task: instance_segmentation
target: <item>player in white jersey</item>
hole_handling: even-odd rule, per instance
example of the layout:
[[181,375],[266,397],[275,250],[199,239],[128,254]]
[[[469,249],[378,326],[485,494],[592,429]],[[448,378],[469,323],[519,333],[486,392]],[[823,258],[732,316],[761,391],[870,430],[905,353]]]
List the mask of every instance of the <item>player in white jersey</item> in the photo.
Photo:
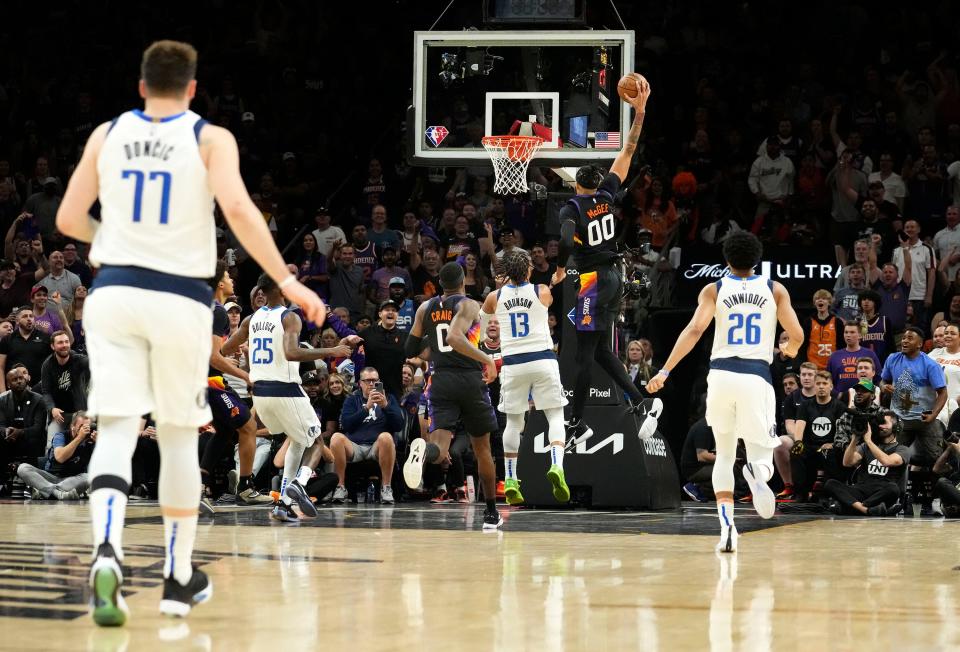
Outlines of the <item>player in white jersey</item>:
[[[528,283],[533,266],[529,254],[524,250],[517,248],[504,254],[500,267],[509,282],[486,297],[482,307],[481,318],[484,323],[495,314],[499,323],[502,355],[500,409],[507,417],[503,435],[505,474],[505,494],[508,504],[515,505],[523,502],[516,468],[522,430],[531,395],[537,410],[543,410],[549,426],[551,464],[547,476],[553,488],[553,495],[560,502],[568,502],[571,496],[564,477],[563,457],[566,440],[563,409],[567,402],[563,392],[557,360],[553,351],[548,322],[548,308],[552,303],[551,287]],[[557,276],[565,273],[561,268]]]
[[721,527],[721,538],[716,550],[723,552],[736,552],[737,540],[733,506],[734,468],[738,437],[744,440],[747,458],[743,474],[751,489],[754,507],[762,518],[771,518],[776,508],[775,496],[767,484],[773,473],[772,452],[780,443],[776,430],[775,401],[770,370],[778,320],[790,338],[781,350],[787,357],[795,357],[803,341],[803,332],[783,285],[752,274],[762,255],[762,245],[751,232],[737,232],[725,240],[722,250],[729,269],[727,275],[702,290],[692,319],[679,336],[669,357],[661,370],[647,385],[648,392],[658,392],[680,360],[694,347],[713,319],[716,326],[708,380],[706,418],[714,433],[717,447],[712,479]]
[[278,286],[268,275],[262,274],[256,286],[264,293],[267,303],[253,314],[244,319],[237,330],[221,348],[223,355],[232,355],[245,342],[249,342],[249,373],[253,388],[253,402],[259,418],[272,435],[286,434],[290,441],[285,459],[280,501],[271,514],[273,519],[285,522],[297,522],[299,518],[291,507],[295,500],[305,515],[316,516],[318,512],[304,488],[322,457],[324,443],[321,434],[323,427],[302,386],[299,368],[301,362],[320,360],[329,357],[349,357],[352,351],[349,345],[341,344],[329,349],[301,348],[298,341],[303,322],[296,313],[288,309]]
[[[241,178],[236,141],[228,130],[208,124],[187,108],[196,91],[196,51],[189,44],[159,40],[143,53],[139,91],[146,104],[94,129],[60,205],[55,225],[65,236],[92,244],[90,258],[100,269],[83,313],[91,367],[90,412],[99,415],[98,442],[89,464],[91,513],[95,550],[91,573],[93,618],[99,625],[122,625],[129,616],[121,594],[122,532],[140,416],[148,411],[155,417],[162,461],[159,482],[159,500],[164,521],[165,578],[161,612],[182,617],[213,593],[208,577],[191,566],[201,482],[197,454],[197,428],[211,419],[206,397],[207,364],[211,355],[212,292],[206,280],[214,274],[216,259],[213,203],[215,198],[243,246],[316,323],[324,321],[324,303],[289,272]],[[88,212],[99,197],[102,217],[96,221]]]

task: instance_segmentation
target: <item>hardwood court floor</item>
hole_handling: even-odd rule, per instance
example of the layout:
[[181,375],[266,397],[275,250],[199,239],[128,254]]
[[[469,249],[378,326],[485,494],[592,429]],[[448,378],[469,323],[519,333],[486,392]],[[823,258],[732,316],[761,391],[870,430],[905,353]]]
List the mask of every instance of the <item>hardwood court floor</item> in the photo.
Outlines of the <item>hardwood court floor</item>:
[[215,519],[200,522],[196,559],[214,580],[214,598],[184,621],[168,620],[157,615],[162,569],[161,527],[156,504],[131,503],[125,539],[131,621],[121,630],[97,629],[86,616],[85,587],[89,549],[85,503],[0,503],[0,650],[259,650],[432,651],[528,650],[550,652],[620,650],[775,650],[782,652],[853,650],[960,650],[958,522],[926,519],[835,519],[780,515],[762,524],[748,509],[738,509],[737,523],[742,533],[738,555],[718,557],[714,552],[716,517],[712,509],[688,509],[678,513],[509,511],[503,533],[480,533],[481,506],[324,507],[318,519],[294,527],[269,524],[265,510],[221,508]]

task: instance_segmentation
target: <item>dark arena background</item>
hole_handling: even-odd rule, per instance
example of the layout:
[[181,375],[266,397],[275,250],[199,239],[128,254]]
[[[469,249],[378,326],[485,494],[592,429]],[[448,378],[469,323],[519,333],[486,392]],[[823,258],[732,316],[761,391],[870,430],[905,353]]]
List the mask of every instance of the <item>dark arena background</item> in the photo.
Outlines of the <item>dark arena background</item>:
[[[913,6],[855,2],[630,2],[626,0],[475,0],[107,2],[30,3],[2,3],[0,78],[0,377],[0,650],[444,649],[463,650],[960,650],[957,516],[960,512],[960,137],[960,4],[944,2]],[[159,616],[165,553],[158,489],[160,463],[155,421],[145,414],[133,459],[123,566],[130,619],[123,628],[98,628],[89,617],[90,463],[98,424],[85,419],[89,378],[83,305],[98,276],[87,244],[63,236],[55,219],[86,142],[97,127],[144,105],[137,88],[144,49],[159,38],[189,42],[199,53],[192,112],[234,134],[244,183],[290,270],[338,315],[321,326],[303,319],[301,348],[335,348],[350,334],[363,338],[348,354],[300,364],[301,379],[329,446],[307,487],[319,513],[287,525],[269,518],[279,494],[287,438],[257,422],[253,495],[238,487],[238,428],[202,427],[196,447],[204,485],[193,561],[217,585],[213,599],[182,620]],[[502,527],[481,532],[485,502],[466,423],[458,423],[447,458],[426,468],[420,487],[407,487],[402,469],[414,442],[426,433],[425,365],[402,351],[419,305],[441,293],[438,272],[447,261],[463,265],[466,296],[480,302],[503,285],[499,259],[518,247],[532,255],[531,283],[550,285],[561,252],[561,211],[576,195],[573,180],[583,164],[607,170],[626,147],[635,112],[616,93],[619,79],[632,71],[643,75],[652,89],[636,150],[610,210],[623,285],[618,322],[603,332],[644,402],[633,412],[623,390],[595,363],[583,416],[594,436],[566,442],[563,462],[572,500],[559,504],[546,475],[552,464],[548,420],[531,399],[516,464],[525,504],[505,504],[504,413],[491,437]],[[704,412],[714,328],[709,327],[655,395],[647,391],[696,309],[700,291],[727,275],[722,243],[741,230],[758,236],[764,251],[755,273],[786,288],[805,335],[796,358],[782,354],[779,326],[769,371],[776,399],[773,519],[759,518],[737,454],[734,505],[741,540],[734,555],[714,552],[719,524],[712,481],[716,444]],[[376,456],[355,460],[343,447],[370,444],[340,422],[365,368],[373,368],[403,418]],[[586,367],[576,362],[580,275],[571,261],[552,291],[549,332],[567,399]],[[261,271],[215,207],[217,253],[234,283],[222,300],[232,331],[266,301],[256,285]],[[484,136],[539,136],[528,168],[512,144],[495,172]],[[880,457],[862,440],[862,415],[878,442],[886,409],[898,424]],[[480,348],[501,362],[500,323],[480,334]],[[215,378],[247,405],[253,400],[244,378]],[[255,352],[244,349],[232,359],[243,369]],[[520,188],[502,191],[510,167]],[[496,407],[501,381],[488,385]]]

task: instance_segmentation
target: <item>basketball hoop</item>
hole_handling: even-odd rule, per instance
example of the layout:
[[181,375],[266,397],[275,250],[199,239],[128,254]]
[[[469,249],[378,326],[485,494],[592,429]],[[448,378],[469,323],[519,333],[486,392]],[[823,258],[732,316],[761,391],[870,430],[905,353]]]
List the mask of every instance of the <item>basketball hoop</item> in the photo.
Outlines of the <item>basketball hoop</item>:
[[535,136],[486,136],[482,138],[482,143],[490,156],[494,167],[495,177],[494,192],[500,194],[520,194],[528,191],[528,185],[526,179],[526,173],[530,161],[539,150],[543,142],[542,138]]

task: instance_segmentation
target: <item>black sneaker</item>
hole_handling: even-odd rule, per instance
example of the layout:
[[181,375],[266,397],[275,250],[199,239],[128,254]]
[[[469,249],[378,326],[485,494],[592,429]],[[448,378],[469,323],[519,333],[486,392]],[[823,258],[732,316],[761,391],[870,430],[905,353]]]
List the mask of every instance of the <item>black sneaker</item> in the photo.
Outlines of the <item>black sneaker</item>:
[[569,446],[574,446],[579,443],[588,439],[593,435],[593,430],[580,419],[572,419],[565,424],[567,444]]
[[885,505],[881,503],[881,504],[870,507],[867,511],[867,514],[871,516],[887,516],[887,509]]
[[160,605],[160,612],[167,616],[186,617],[194,606],[207,601],[212,597],[213,592],[212,583],[204,572],[194,568],[190,581],[184,586],[171,577],[165,578],[163,595]]
[[93,618],[97,625],[104,626],[122,626],[130,614],[121,593],[123,579],[121,567],[111,544],[105,542],[99,546],[89,574],[89,581],[91,592],[91,605]]
[[304,516],[314,517],[318,516],[318,510],[311,500],[309,495],[304,488],[297,480],[294,480],[286,486],[285,492],[288,497],[297,503]]
[[498,511],[494,508],[493,510],[485,510],[483,517],[482,531],[495,531],[503,524],[503,520]]

